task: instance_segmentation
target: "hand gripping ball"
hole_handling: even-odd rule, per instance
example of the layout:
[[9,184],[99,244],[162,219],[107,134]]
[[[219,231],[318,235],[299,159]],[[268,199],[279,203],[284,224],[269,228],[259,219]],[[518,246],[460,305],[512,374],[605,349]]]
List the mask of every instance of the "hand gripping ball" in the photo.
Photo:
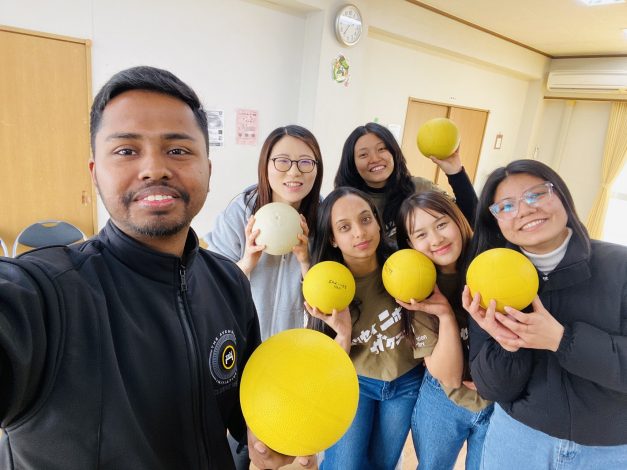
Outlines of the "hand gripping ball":
[[417,144],[420,151],[424,156],[434,156],[440,159],[445,159],[452,155],[454,151],[458,148],[460,141],[460,134],[458,129],[454,122],[447,118],[435,118],[424,123],[420,126],[417,136]]
[[353,275],[347,267],[340,263],[332,261],[324,261],[314,265],[306,274],[303,280],[302,290],[304,298],[310,306],[315,307],[322,313],[331,314],[334,308],[339,311],[345,309],[351,302],[355,294],[356,287]]
[[257,438],[276,451],[291,456],[311,455],[328,448],[341,438],[351,424],[357,409],[359,390],[356,371],[348,355],[336,342],[320,332],[306,329],[290,329],[274,335],[261,344],[250,357],[242,375],[240,390],[241,407],[247,424]]
[[432,261],[423,254],[413,249],[402,249],[391,255],[384,264],[382,272],[382,278],[384,286],[388,293],[395,298],[405,302],[409,302],[411,298],[419,302],[428,297],[434,289],[436,278],[436,271]]
[[300,223],[300,217],[297,211],[291,206],[287,204],[278,202],[274,202],[265,205],[260,208],[255,215],[255,222],[252,230],[260,229],[260,232],[256,239],[257,245],[266,245],[265,252],[272,255],[282,255],[291,252],[292,248],[299,243],[298,235],[303,233]]
[[506,248],[497,248],[485,251],[476,257],[469,266],[466,276],[466,282],[473,297],[478,291],[481,296],[480,304],[485,309],[492,298],[497,301],[496,310],[504,313],[504,305],[520,310],[529,305],[537,294],[539,283],[537,272],[533,264],[522,254],[514,250]]

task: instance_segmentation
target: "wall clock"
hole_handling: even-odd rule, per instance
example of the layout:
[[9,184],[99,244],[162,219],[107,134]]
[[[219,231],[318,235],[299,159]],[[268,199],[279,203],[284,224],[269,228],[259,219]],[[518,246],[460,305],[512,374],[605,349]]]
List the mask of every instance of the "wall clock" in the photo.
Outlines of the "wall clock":
[[363,26],[361,14],[359,10],[355,5],[347,4],[341,8],[336,15],[335,26],[335,31],[337,39],[343,44],[349,46],[353,46],[360,40],[363,30]]

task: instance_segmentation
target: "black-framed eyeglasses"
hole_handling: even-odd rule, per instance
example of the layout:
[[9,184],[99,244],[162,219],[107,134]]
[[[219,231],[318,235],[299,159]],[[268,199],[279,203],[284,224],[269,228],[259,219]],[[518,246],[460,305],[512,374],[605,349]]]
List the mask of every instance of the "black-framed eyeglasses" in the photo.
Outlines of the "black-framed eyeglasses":
[[298,169],[302,173],[310,173],[316,168],[317,162],[316,160],[308,158],[304,158],[299,160],[293,160],[286,157],[275,157],[270,159],[273,163],[276,170],[282,172],[288,172],[291,168],[293,164],[296,164]]
[[511,198],[507,198],[497,202],[488,207],[494,217],[500,220],[511,220],[517,215],[521,200],[531,207],[540,207],[552,199],[554,185],[548,181],[532,187],[525,191],[519,199]]

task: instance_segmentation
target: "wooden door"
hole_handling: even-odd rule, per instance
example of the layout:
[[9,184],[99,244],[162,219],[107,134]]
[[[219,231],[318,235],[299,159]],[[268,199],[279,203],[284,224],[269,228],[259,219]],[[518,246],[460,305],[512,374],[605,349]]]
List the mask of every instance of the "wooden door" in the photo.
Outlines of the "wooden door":
[[[463,165],[471,181],[474,183],[488,116],[488,111],[457,107],[451,107],[448,117],[455,122],[461,134],[460,155]],[[449,185],[446,174],[438,168],[436,179],[437,184],[452,195],[452,190]]]
[[419,127],[427,120],[438,117],[447,117],[453,120],[459,129],[461,134],[460,155],[464,166],[472,182],[474,182],[489,111],[454,106],[417,100],[410,97],[406,117],[402,145],[402,149],[407,161],[408,167],[412,175],[423,177],[435,182],[443,189],[452,195],[452,190],[448,184],[446,175],[432,162],[421,154],[417,148],[416,139]]
[[406,159],[408,168],[412,175],[426,178],[432,181],[436,181],[438,167],[430,160],[422,155],[418,149],[417,144],[417,135],[419,127],[425,122],[431,119],[441,117],[447,117],[448,113],[448,106],[439,104],[419,101],[410,98],[408,106],[404,127],[402,144],[401,148]]
[[61,219],[77,225],[87,235],[93,234],[96,226],[95,199],[87,165],[89,156],[89,108],[91,99],[90,54],[88,41],[37,33],[0,26],[0,199],[2,203],[0,214],[0,235],[10,247],[21,229],[38,220]]

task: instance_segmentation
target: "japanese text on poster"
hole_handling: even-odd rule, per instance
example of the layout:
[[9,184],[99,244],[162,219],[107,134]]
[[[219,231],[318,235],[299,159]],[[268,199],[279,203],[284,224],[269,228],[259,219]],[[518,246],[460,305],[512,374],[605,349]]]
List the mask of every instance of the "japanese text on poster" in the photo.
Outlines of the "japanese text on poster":
[[258,111],[255,110],[239,109],[236,112],[236,143],[240,145],[256,145],[257,141],[258,127]]

